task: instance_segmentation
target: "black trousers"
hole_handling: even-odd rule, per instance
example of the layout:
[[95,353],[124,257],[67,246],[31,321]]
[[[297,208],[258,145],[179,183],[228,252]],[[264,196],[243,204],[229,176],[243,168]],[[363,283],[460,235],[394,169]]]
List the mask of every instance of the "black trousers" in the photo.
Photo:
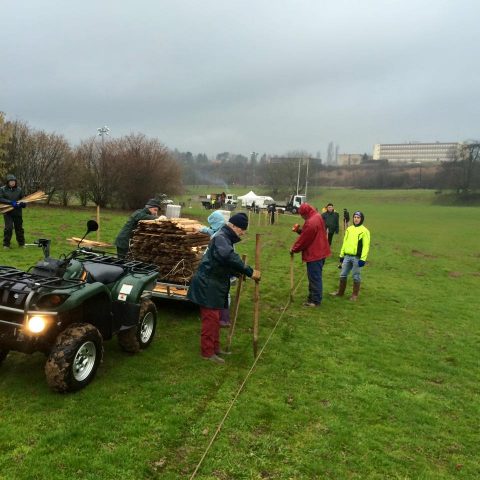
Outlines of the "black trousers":
[[23,219],[21,215],[13,215],[10,213],[5,213],[4,216],[4,225],[5,223],[4,233],[3,246],[8,246],[9,248],[13,232],[13,229],[15,229],[15,233],[18,244],[21,246],[25,245],[25,239],[23,225]]
[[334,236],[334,232],[332,232],[328,231],[328,242],[331,247],[333,236]]

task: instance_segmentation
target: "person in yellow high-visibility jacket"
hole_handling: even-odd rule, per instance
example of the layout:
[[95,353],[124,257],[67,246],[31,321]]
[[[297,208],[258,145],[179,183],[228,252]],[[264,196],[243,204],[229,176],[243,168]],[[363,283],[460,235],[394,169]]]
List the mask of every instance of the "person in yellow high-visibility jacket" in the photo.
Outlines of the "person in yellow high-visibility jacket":
[[340,253],[340,258],[341,270],[338,290],[332,293],[333,296],[343,296],[346,288],[348,274],[352,271],[353,283],[353,292],[349,300],[356,301],[359,295],[361,280],[361,268],[365,266],[370,246],[370,231],[363,225],[364,219],[364,214],[360,211],[356,211],[353,215],[353,225],[347,228]]

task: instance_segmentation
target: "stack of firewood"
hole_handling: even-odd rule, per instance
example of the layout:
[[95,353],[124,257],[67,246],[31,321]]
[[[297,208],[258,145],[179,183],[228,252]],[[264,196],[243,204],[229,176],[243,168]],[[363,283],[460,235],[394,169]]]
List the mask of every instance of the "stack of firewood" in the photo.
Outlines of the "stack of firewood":
[[[48,199],[48,195],[47,195],[42,191],[37,191],[18,200],[18,203],[24,202],[25,203],[30,203],[39,201],[46,200]],[[0,204],[0,212],[3,214],[13,210],[15,208],[14,207],[8,204]]]
[[133,235],[130,245],[131,256],[136,260],[156,264],[160,270],[159,280],[163,282],[170,282],[184,285],[189,283],[201,260],[210,239],[208,235],[197,231],[203,226],[196,221],[184,218],[172,218],[170,219],[161,219],[140,221]]

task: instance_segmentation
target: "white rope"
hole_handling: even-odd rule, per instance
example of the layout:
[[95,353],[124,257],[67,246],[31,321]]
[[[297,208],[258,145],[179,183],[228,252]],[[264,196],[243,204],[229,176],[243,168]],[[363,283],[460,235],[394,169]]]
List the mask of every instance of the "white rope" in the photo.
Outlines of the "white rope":
[[[270,340],[284,314],[290,305],[291,301],[291,296],[283,308],[278,319],[270,333],[265,343],[253,363],[244,380],[238,389],[227,410],[205,450],[195,469],[189,479],[193,480],[196,476],[201,466],[209,451],[220,431],[236,401],[243,389],[247,381],[251,375],[257,363]],[[304,272],[293,293],[297,291],[306,274]]]

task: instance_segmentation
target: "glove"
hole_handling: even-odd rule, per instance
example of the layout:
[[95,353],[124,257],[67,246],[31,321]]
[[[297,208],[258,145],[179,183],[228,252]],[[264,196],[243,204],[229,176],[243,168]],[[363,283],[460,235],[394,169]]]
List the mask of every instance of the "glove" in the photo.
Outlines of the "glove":
[[27,207],[27,203],[23,202],[19,202],[19,206],[22,208],[26,208]]
[[258,270],[256,270],[254,269],[251,277],[254,281],[259,282],[261,278],[261,272]]
[[12,207],[13,206],[15,208],[19,208],[19,204],[15,201],[11,201],[10,203]]
[[339,261],[340,265],[343,264],[344,258],[345,257],[339,257]]
[[358,266],[361,268],[365,266],[366,262],[362,260],[358,260]]

